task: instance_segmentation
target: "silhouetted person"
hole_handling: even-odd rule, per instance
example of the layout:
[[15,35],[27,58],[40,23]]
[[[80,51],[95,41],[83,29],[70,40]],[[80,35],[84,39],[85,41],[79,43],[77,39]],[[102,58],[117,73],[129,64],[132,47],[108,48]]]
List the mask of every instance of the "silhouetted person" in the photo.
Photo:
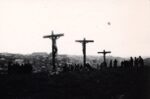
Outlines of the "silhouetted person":
[[112,68],[112,60],[110,60],[109,67]]
[[130,66],[133,67],[133,58],[131,56],[129,62],[130,60]]
[[118,61],[115,59],[114,62],[114,66],[116,69]]
[[89,63],[88,64],[87,62],[86,67],[88,71],[94,70],[93,69]]
[[121,67],[124,67],[125,63],[124,65],[124,61],[121,61]]
[[12,72],[12,62],[8,62],[8,74],[11,74]]
[[137,67],[138,67],[138,60],[135,56],[134,61],[134,66]]
[[67,65],[68,64],[64,64],[63,68],[63,72],[65,72],[69,71]]
[[107,66],[106,62],[102,62],[104,63],[101,63],[100,68],[101,66],[101,69],[107,68]]
[[142,57],[140,55],[138,59],[139,66],[143,67],[144,65],[144,61]]
[[104,67],[107,68],[107,63],[106,62],[102,62],[104,63]]
[[128,68],[128,61],[125,60],[123,63],[124,63],[124,67],[127,68]]

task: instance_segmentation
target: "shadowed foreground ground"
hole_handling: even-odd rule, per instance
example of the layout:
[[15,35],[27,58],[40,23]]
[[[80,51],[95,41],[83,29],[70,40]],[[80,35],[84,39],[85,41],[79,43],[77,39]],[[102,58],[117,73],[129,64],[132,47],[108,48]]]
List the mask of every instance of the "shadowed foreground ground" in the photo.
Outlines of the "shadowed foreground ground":
[[16,75],[0,75],[0,99],[150,99],[150,68],[148,67],[143,67],[145,68],[137,69],[139,70],[135,69],[132,70],[119,68],[115,69],[114,68],[101,71],[79,72],[70,72],[62,73],[58,75],[49,76],[46,74],[42,73],[27,75],[20,74]]

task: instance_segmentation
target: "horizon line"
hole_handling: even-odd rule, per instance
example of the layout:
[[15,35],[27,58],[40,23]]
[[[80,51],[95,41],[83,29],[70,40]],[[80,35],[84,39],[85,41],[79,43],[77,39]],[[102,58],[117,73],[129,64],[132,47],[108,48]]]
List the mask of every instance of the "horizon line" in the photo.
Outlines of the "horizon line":
[[[27,55],[31,55],[35,53],[43,53],[50,54],[51,52],[50,53],[46,52],[39,52],[41,51],[37,52],[25,53],[9,52],[0,52],[0,54],[5,54],[3,53],[10,54],[14,54]],[[119,56],[115,55],[117,56],[113,55],[107,55],[107,57],[111,57],[109,56],[114,57],[127,58],[133,57],[133,58],[135,57],[131,55],[129,56]],[[68,55],[72,56],[70,55],[75,56],[84,56],[80,54],[75,54],[77,55],[73,54],[61,54],[63,53],[57,55]],[[100,54],[96,55],[92,54],[94,55],[90,54],[86,56],[92,56],[103,57],[103,55],[98,55]],[[150,56],[149,56],[144,55],[144,56],[141,57],[145,58],[150,58]],[[134,56],[137,57],[142,56],[140,55],[138,56]]]

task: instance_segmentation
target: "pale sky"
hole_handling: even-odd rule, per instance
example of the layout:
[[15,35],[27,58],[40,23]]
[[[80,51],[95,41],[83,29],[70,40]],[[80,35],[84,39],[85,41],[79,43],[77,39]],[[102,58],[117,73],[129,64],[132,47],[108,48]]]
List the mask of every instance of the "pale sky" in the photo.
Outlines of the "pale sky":
[[[34,52],[51,52],[51,40],[41,38],[45,35],[51,34],[51,30],[54,30],[55,33],[64,33],[65,36],[58,39],[57,41],[59,54],[69,54],[82,55],[82,46],[80,43],[76,43],[75,40],[83,39],[84,37],[89,40],[93,40],[96,42],[87,44],[87,55],[98,55],[97,52],[103,50],[103,49],[107,50],[112,51],[111,55],[116,56],[124,57],[133,56],[150,56],[150,4],[150,0],[0,0],[0,52],[20,53],[24,54],[28,54]],[[111,25],[106,24],[110,21]]]

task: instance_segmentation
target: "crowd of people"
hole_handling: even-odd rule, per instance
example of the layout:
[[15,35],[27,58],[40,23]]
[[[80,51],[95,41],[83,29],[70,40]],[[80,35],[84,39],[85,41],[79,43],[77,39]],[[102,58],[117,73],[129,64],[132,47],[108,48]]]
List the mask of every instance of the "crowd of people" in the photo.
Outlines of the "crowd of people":
[[80,64],[66,64],[63,66],[63,70],[64,72],[71,71],[90,71],[95,69],[88,63],[84,66]]
[[[122,63],[119,63],[117,59],[112,60],[111,59],[109,63],[103,62],[99,65],[98,63],[97,65],[97,69],[100,70],[108,68],[115,68],[119,67],[126,68],[139,67],[143,67],[144,65],[144,61],[142,57],[140,56],[137,58],[136,56],[133,60],[133,56],[132,58],[131,56],[129,60],[124,60],[120,62]],[[87,64],[84,66],[80,64],[68,64],[70,65],[66,64],[63,66],[63,71],[87,71],[94,70],[94,68],[89,64]]]
[[120,65],[117,63],[120,63],[116,60],[118,59],[110,60],[109,64],[108,66],[106,62],[101,63],[100,68],[100,69],[107,68],[113,68],[111,67],[115,68],[120,67],[126,68],[139,67],[143,67],[144,65],[144,61],[142,57],[140,56],[137,58],[136,56],[133,60],[133,56],[132,58],[131,56],[129,60],[125,60],[121,61]]
[[131,56],[129,60],[125,60],[121,62],[121,66],[124,67],[129,67],[127,68],[134,67],[143,67],[144,65],[144,61],[142,57],[140,55],[138,58],[136,57],[133,59]]
[[[131,56],[129,60],[124,60],[120,62],[122,63],[119,63],[117,59],[112,60],[111,59],[109,63],[103,62],[99,65],[97,64],[97,70],[101,70],[107,68],[114,68],[121,67],[126,68],[139,67],[143,67],[144,65],[144,61],[142,57],[140,55],[137,59],[136,56],[133,60],[133,56],[132,58]],[[33,64],[27,63],[22,64],[14,63],[9,63],[8,68],[8,73],[10,74],[25,73],[32,73],[33,68],[32,65]],[[81,64],[69,64],[65,63],[65,64],[61,66],[63,72],[74,71],[91,71],[96,70],[96,68],[95,68],[88,63],[84,66]],[[119,64],[121,65],[118,65]]]
[[22,64],[14,63],[9,63],[8,68],[8,74],[27,74],[32,73],[32,69],[33,69],[32,65],[29,63]]

